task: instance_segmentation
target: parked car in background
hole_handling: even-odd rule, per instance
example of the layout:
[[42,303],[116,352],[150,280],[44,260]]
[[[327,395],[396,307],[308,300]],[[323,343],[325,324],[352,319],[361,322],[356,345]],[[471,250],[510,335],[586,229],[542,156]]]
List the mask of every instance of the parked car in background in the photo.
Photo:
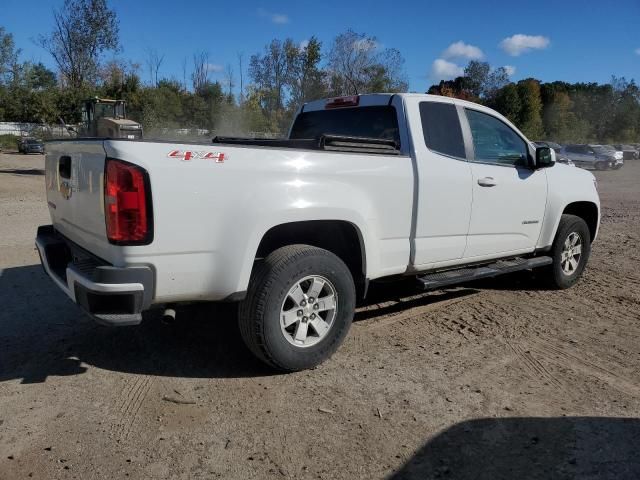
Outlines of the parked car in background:
[[640,150],[636,146],[623,144],[613,145],[616,149],[623,152],[623,160],[635,160],[640,158]]
[[534,145],[541,147],[547,147],[551,148],[555,151],[556,155],[556,162],[566,164],[572,166],[576,166],[573,162],[569,157],[562,153],[563,146],[555,142],[547,141],[534,141]]
[[589,168],[599,170],[615,169],[618,164],[622,166],[623,158],[616,158],[616,152],[601,145],[581,144],[568,144],[562,149],[562,153],[572,160],[575,165],[584,168]]
[[36,139],[32,138],[23,138],[18,143],[18,151],[24,154],[35,153],[44,154],[45,152],[44,147],[44,143]]
[[594,145],[594,148],[601,148],[612,153],[616,161],[612,168],[617,169],[621,168],[624,163],[624,156],[623,151],[618,149],[612,145]]

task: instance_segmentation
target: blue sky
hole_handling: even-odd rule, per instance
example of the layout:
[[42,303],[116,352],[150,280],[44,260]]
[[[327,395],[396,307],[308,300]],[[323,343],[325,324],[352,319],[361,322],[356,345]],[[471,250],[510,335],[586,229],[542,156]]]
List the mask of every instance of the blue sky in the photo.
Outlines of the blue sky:
[[[230,63],[238,76],[237,52],[243,52],[246,66],[250,55],[259,51],[273,38],[291,38],[301,42],[313,35],[318,36],[327,50],[333,37],[349,28],[376,36],[381,46],[398,48],[406,60],[406,70],[412,91],[424,91],[439,78],[454,74],[472,58],[480,56],[494,67],[508,65],[514,68],[513,80],[532,77],[547,81],[555,80],[609,82],[611,75],[640,79],[640,0],[620,0],[615,2],[562,0],[529,2],[511,1],[390,1],[341,0],[255,1],[227,2],[199,0],[181,2],[174,0],[109,0],[119,17],[123,50],[119,56],[144,64],[145,49],[154,48],[165,55],[161,75],[182,80],[182,61],[186,57],[190,66],[194,52],[208,51],[212,70]],[[22,59],[40,61],[53,68],[51,57],[32,41],[40,34],[52,31],[52,8],[62,4],[62,0],[0,0],[0,24],[14,35],[17,45],[23,50]],[[221,79],[223,74],[212,71],[212,77]],[[143,70],[142,76],[145,80],[149,75]]]

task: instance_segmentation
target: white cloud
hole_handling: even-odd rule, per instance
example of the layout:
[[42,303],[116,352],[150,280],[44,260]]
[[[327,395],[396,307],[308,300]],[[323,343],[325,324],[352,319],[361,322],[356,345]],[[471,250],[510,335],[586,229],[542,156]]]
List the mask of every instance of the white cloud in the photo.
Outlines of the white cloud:
[[638,48],[633,51],[638,55],[640,55],[640,48]]
[[445,60],[441,58],[434,60],[431,69],[430,76],[434,81],[443,80],[448,80],[460,76],[464,75],[464,69],[460,66],[454,63]]
[[278,24],[285,24],[289,22],[289,18],[287,15],[283,14],[272,14],[271,17],[272,22]]
[[223,71],[224,67],[219,64],[215,64],[209,63],[205,65],[207,72],[218,73]]
[[267,18],[274,24],[288,24],[290,20],[287,14],[269,12],[261,7],[258,11],[258,15],[262,17]]
[[308,39],[304,39],[306,40],[302,40],[299,44],[298,47],[300,50],[304,50],[308,47],[309,43],[309,41]]
[[503,67],[509,77],[510,77],[514,75],[516,71],[516,67],[514,66],[508,65],[503,66]]
[[484,58],[484,54],[479,47],[468,44],[466,44],[462,41],[458,41],[448,46],[442,53],[441,57],[445,59],[460,58],[465,58],[471,60],[480,60]]
[[525,53],[533,49],[543,49],[547,47],[550,42],[549,38],[539,35],[534,36],[521,34],[517,34],[510,37],[508,37],[502,40],[499,45],[506,53],[512,56],[518,56],[523,53]]

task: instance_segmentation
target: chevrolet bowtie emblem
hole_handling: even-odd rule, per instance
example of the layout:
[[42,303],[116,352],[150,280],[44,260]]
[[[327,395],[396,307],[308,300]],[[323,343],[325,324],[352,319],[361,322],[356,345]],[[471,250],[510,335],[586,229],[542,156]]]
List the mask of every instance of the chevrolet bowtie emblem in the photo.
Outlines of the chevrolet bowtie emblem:
[[60,188],[60,192],[63,198],[67,200],[71,198],[73,190],[73,189],[72,185],[68,182],[65,181],[61,183]]

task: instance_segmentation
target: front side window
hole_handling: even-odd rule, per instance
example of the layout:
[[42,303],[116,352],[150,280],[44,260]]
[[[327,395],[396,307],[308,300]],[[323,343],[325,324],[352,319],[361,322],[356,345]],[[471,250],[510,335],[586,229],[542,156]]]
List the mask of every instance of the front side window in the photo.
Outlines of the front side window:
[[492,116],[475,110],[465,109],[472,135],[476,162],[483,162],[515,166],[526,166],[528,151],[526,143],[519,135],[503,122]]
[[419,107],[425,143],[430,150],[450,156],[466,159],[465,149],[462,132],[457,111],[455,105],[451,104],[436,102],[421,102]]

